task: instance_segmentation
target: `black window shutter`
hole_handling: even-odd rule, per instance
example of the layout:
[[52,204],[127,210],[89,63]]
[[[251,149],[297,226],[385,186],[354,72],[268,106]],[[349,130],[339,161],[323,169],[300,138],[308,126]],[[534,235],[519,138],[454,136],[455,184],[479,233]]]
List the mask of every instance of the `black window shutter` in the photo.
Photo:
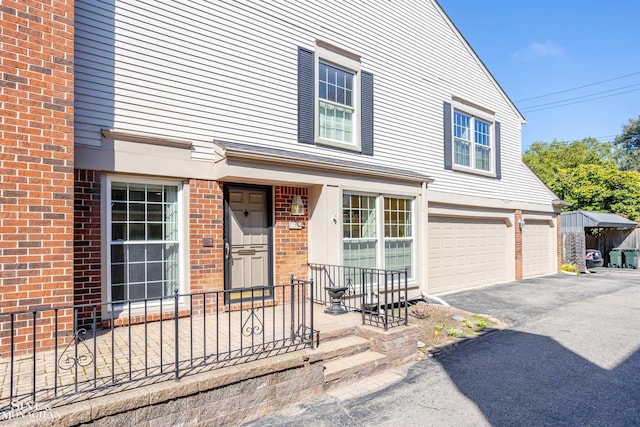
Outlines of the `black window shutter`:
[[453,145],[452,130],[452,112],[451,103],[447,102],[444,102],[443,112],[444,130],[444,167],[447,171],[452,169],[452,149]]
[[315,66],[314,57],[314,52],[299,46],[298,51],[298,141],[302,143],[313,144],[315,137],[314,127],[315,121],[315,89],[314,70]]
[[494,122],[495,142],[495,170],[497,179],[501,179],[501,143],[500,145],[501,131],[500,122]]
[[361,154],[373,156],[374,132],[374,76],[370,73],[362,71],[361,74],[361,131]]

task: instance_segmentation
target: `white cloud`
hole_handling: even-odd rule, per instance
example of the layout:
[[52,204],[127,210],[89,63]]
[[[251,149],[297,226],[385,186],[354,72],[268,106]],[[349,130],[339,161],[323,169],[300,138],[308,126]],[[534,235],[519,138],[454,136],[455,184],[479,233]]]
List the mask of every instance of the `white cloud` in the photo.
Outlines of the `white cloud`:
[[560,57],[564,55],[564,50],[559,46],[550,41],[544,42],[546,43],[534,42],[529,45],[527,49],[517,51],[513,53],[513,59],[524,61],[529,61],[544,57]]

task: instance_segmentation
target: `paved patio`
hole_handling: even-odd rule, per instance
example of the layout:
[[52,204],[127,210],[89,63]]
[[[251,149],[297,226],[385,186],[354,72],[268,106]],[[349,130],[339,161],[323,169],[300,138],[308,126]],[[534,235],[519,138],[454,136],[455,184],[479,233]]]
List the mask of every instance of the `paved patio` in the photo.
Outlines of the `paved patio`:
[[[90,330],[76,340],[72,335],[67,338],[64,345],[53,351],[39,352],[15,357],[12,369],[10,358],[0,358],[0,408],[7,408],[13,402],[51,402],[55,404],[65,404],[161,381],[176,380],[176,340],[178,347],[178,368],[180,377],[246,362],[309,347],[310,307],[308,302],[303,311],[292,314],[291,306],[287,305],[221,313],[217,315],[199,315],[179,319],[176,338],[176,323],[174,319],[143,324]],[[361,313],[355,313],[333,316],[324,313],[325,306],[314,304],[314,330],[319,332],[320,338],[341,333],[362,323]],[[300,318],[302,312],[307,319]]]

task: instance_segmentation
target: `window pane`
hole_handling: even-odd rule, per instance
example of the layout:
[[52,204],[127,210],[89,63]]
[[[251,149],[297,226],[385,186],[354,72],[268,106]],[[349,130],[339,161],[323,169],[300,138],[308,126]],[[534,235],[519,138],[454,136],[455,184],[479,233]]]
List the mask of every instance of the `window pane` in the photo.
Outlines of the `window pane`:
[[163,283],[164,282],[156,282],[152,283],[149,283],[147,287],[147,298],[159,298],[165,296],[163,293],[164,288]]
[[112,245],[111,248],[111,262],[114,263],[119,263],[124,262],[124,246],[122,245]]
[[146,277],[145,270],[145,263],[138,263],[136,264],[129,264],[129,283],[138,282],[144,282]]
[[349,267],[372,268],[376,268],[376,241],[344,241],[344,265]]
[[127,298],[126,287],[122,285],[118,286],[113,286],[112,289],[112,293],[111,297],[112,301],[119,301],[126,300]]
[[350,143],[353,141],[353,112],[354,111],[321,102],[320,104],[319,117],[319,134],[321,138],[330,139]]
[[164,240],[163,227],[162,223],[151,223],[147,225],[147,240]]
[[145,292],[146,288],[145,284],[135,284],[129,286],[129,299],[143,299],[146,297]]
[[130,223],[129,235],[129,239],[127,240],[144,240],[145,238],[145,228],[144,223],[133,223],[131,225]]
[[125,203],[112,203],[112,221],[127,221],[127,204]]
[[159,185],[148,185],[147,188],[147,201],[150,202],[162,202],[163,194],[163,186]]
[[111,284],[121,284],[126,282],[125,279],[125,265],[123,264],[112,264],[111,269]]
[[158,281],[163,279],[163,272],[164,262],[156,262],[152,263],[147,263],[147,281]]
[[162,260],[163,258],[163,244],[148,244],[150,245],[146,245],[147,251],[147,260],[150,261],[155,261]]
[[162,213],[163,209],[163,205],[161,204],[148,204],[147,207],[147,220],[150,221],[161,221],[163,220]]
[[112,226],[112,240],[116,241],[119,240],[127,240],[127,225],[123,223],[113,223]]
[[145,187],[144,185],[136,184],[130,184],[129,187],[129,200],[132,201],[144,201],[145,199]]
[[411,276],[412,268],[412,240],[390,240],[385,242],[385,269],[394,270],[403,270],[407,267]]
[[134,245],[127,245],[128,249],[128,262],[138,262],[145,261],[145,245],[139,244]]
[[489,123],[487,123],[478,119],[475,119],[475,142],[484,146],[490,146]]
[[466,166],[471,166],[470,153],[470,144],[466,142],[458,140],[455,140],[454,147],[454,158],[455,164]]
[[[120,244],[111,244],[111,277],[112,289],[112,298],[144,298],[148,295],[161,296],[169,289],[179,288],[179,268],[178,217],[179,213],[178,200],[178,186],[170,185],[112,183],[112,199],[119,202],[112,202],[111,214],[112,232],[112,241],[120,241]],[[133,241],[148,241],[150,240],[161,241],[155,244],[129,243]],[[173,243],[165,243],[167,239]]]
[[476,146],[476,168],[482,170],[489,171],[491,167],[490,162],[490,149],[486,148],[482,146]]
[[471,139],[470,125],[471,117],[463,114],[456,111],[454,114],[454,137],[462,140],[470,141]]
[[111,197],[112,201],[126,201],[127,199],[127,184],[123,183],[117,183],[115,181],[112,185]]

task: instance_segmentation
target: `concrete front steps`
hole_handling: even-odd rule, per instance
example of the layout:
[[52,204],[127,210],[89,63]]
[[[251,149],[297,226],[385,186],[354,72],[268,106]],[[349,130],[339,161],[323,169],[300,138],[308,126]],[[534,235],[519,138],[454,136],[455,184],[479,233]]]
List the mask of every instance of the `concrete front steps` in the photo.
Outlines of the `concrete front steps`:
[[416,353],[417,332],[414,326],[404,326],[393,328],[387,331],[368,326],[356,326],[332,331],[330,335],[320,335],[320,344],[317,350],[323,354],[324,374],[324,387],[326,391],[339,386],[354,382],[393,367],[402,365],[415,359]]

